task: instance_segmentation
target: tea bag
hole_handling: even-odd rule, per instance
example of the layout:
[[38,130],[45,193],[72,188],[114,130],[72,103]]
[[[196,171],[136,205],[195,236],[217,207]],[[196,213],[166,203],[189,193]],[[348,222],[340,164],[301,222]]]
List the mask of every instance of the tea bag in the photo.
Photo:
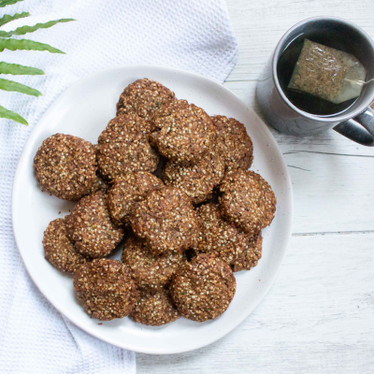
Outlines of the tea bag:
[[358,97],[365,83],[366,72],[364,67],[356,57],[346,52],[339,50],[305,39],[302,49],[292,75],[288,88],[294,90],[305,92],[336,104]]

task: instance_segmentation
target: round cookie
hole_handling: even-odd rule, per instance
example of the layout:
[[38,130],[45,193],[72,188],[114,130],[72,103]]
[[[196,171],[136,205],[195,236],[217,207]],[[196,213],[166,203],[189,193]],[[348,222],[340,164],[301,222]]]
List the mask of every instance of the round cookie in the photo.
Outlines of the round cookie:
[[106,179],[111,180],[128,172],[132,172],[140,170],[151,172],[157,169],[159,158],[157,154],[148,142],[148,136],[144,127],[147,123],[138,116],[132,114],[117,117],[111,120],[104,131],[100,135],[98,139],[97,156],[98,167],[100,172]]
[[166,185],[171,185],[179,188],[185,192],[191,199],[194,204],[198,204],[212,197],[213,190],[221,181],[224,175],[225,169],[225,164],[221,155],[214,148],[194,164],[188,164],[170,161],[167,162],[164,168],[162,177]]
[[145,239],[147,244],[154,254],[163,254],[171,251],[175,251],[187,249],[193,242],[197,230],[196,221],[196,215],[191,201],[183,191],[174,187],[163,187],[165,188],[149,192],[144,200],[138,203],[130,217],[131,226],[135,234],[139,237]]
[[238,257],[231,262],[231,267],[234,272],[245,270],[249,270],[257,265],[258,261],[262,255],[262,237],[261,232],[255,236],[251,236],[249,245],[246,248]]
[[156,130],[150,134],[150,138],[152,142],[163,156],[178,162],[195,162],[205,154],[211,150],[216,141],[216,130],[211,119],[203,109],[198,107],[193,104],[189,104],[185,101],[177,101],[181,104],[175,104],[171,114],[161,118],[156,119],[154,123]]
[[42,190],[65,200],[77,200],[81,197],[89,193],[96,177],[96,159],[93,145],[81,138],[75,136],[62,134],[56,134],[45,139],[35,155],[33,165],[35,175]]
[[236,280],[229,265],[225,262],[212,255],[206,254],[200,254],[192,259],[192,261],[184,264],[178,271],[171,282],[170,289],[170,293],[180,315],[192,320],[202,322],[207,320],[216,318],[226,310],[234,297],[236,288]]
[[[200,206],[196,209],[198,220],[200,230],[194,248],[197,253],[208,253],[216,256],[230,265],[236,263],[246,255],[248,258],[253,251],[253,237],[250,235],[242,231],[233,224],[227,221],[221,216],[218,204],[211,203]],[[260,257],[261,255],[261,245],[260,247]]]
[[175,101],[175,94],[160,83],[146,78],[142,79],[138,79],[126,87],[120,96],[117,106],[117,115],[134,113],[148,121],[151,121],[163,114],[164,108],[168,106],[173,101]]
[[134,307],[138,294],[135,283],[131,277],[131,273],[127,266],[119,261],[108,259],[96,259],[91,262],[83,265],[75,272],[73,282],[76,295],[79,300],[83,302],[83,307],[90,317],[102,320],[110,320],[116,318],[122,318],[130,314]]
[[136,282],[137,286],[143,288],[160,288],[168,283],[171,278],[181,265],[184,259],[183,253],[179,251],[169,253],[162,255],[155,255],[151,252],[149,250],[141,239],[132,236],[125,243],[122,257],[122,261],[128,265],[131,270],[133,278]]
[[269,225],[273,220],[276,208],[276,198],[269,184],[258,174],[252,171],[239,169],[235,171],[227,173],[220,186],[220,193],[219,200],[222,214],[224,217],[238,226],[247,233],[255,235],[263,228]]
[[145,195],[149,192],[160,188],[164,186],[163,182],[153,174],[143,171],[136,172],[129,172],[120,177],[116,178],[108,192],[108,205],[110,214],[113,221],[118,224],[129,224],[129,216],[136,203],[144,199]]
[[66,232],[65,221],[63,218],[59,218],[50,222],[44,233],[43,243],[45,259],[58,270],[65,273],[73,274],[79,266],[87,262],[89,260],[76,251],[72,243],[69,239]]
[[109,211],[107,206],[106,195],[102,190],[95,193],[84,197],[79,201],[70,215],[65,218],[67,233],[69,237],[73,242],[77,251],[83,255],[94,258],[104,257],[111,253],[120,242],[124,235],[123,229],[114,225],[110,218]]
[[252,165],[253,159],[253,144],[251,139],[246,130],[245,126],[234,118],[228,118],[225,116],[218,115],[212,117],[213,123],[217,130],[217,135],[220,146],[227,170],[242,169],[246,170]]
[[145,325],[156,326],[161,326],[179,319],[179,315],[168,294],[163,288],[154,292],[144,291],[140,291],[140,294],[133,311],[130,316],[134,321]]

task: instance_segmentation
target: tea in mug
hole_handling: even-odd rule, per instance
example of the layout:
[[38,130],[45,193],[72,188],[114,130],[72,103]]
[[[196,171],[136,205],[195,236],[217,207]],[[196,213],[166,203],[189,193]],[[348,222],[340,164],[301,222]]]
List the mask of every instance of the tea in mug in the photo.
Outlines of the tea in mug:
[[319,43],[310,40],[304,37],[300,37],[293,40],[280,57],[278,64],[278,75],[283,90],[292,103],[302,110],[314,114],[327,116],[343,112],[349,108],[359,96],[365,83],[366,72],[364,67],[358,59],[350,53]]

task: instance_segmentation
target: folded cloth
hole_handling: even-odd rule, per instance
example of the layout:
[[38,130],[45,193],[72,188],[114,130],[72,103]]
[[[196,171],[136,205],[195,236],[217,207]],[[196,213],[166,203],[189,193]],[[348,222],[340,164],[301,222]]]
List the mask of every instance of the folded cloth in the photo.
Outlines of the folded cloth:
[[94,72],[118,66],[134,64],[151,64],[168,66],[193,71],[222,82],[232,69],[237,57],[237,44],[230,25],[224,0],[110,0],[27,0],[1,9],[2,13],[10,14],[28,10],[32,17],[11,22],[1,28],[5,30],[11,30],[23,24],[31,24],[61,18],[75,18],[76,22],[59,24],[50,29],[40,30],[34,34],[19,37],[47,43],[64,51],[66,55],[29,51],[1,52],[1,61],[16,63],[38,67],[45,71],[45,76],[16,76],[11,78],[40,90],[44,94],[37,99],[16,93],[0,91],[0,105],[19,113],[30,122],[29,128],[0,118],[0,121],[0,297],[0,373],[135,373],[135,357],[133,353],[107,344],[85,333],[65,319],[40,293],[28,277],[17,249],[12,232],[11,209],[11,189],[17,162],[29,133],[48,107],[64,89],[80,78]]

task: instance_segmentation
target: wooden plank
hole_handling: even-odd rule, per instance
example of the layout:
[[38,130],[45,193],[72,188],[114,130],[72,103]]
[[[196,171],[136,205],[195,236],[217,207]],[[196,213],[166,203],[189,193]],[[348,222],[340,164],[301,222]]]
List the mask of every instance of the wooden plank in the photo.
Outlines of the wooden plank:
[[177,373],[325,373],[372,373],[374,368],[374,294],[374,278],[372,272],[374,265],[373,246],[374,234],[355,234],[341,235],[294,236],[291,241],[290,250],[282,266],[276,283],[260,306],[236,329],[226,337],[212,345],[194,352],[169,356],[153,356],[137,354],[138,374]]

